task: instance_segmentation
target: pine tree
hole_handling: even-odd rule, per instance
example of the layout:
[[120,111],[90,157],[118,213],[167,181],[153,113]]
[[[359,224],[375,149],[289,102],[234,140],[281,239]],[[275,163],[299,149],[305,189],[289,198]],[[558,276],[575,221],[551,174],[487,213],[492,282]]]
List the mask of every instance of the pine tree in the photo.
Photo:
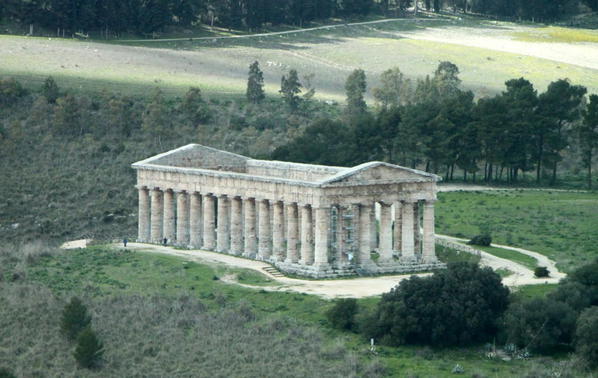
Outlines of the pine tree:
[[90,324],[91,318],[87,312],[87,308],[78,297],[72,297],[69,303],[65,307],[62,315],[61,324],[61,328],[67,337],[72,340],[76,339],[80,332]]
[[355,69],[348,77],[345,84],[347,108],[347,114],[350,120],[362,115],[366,112],[367,106],[364,97],[367,85],[365,72],[361,69]]
[[293,69],[289,70],[288,77],[283,75],[281,79],[281,88],[279,92],[282,94],[284,100],[291,109],[291,110],[295,110],[299,104],[300,98],[298,95],[301,91],[302,85],[299,81],[297,71]]
[[59,88],[56,83],[53,77],[49,76],[45,81],[42,87],[42,95],[47,99],[48,103],[55,103],[58,98],[60,94]]
[[583,166],[587,168],[587,181],[588,189],[592,190],[592,167],[594,150],[598,149],[598,95],[593,94],[589,96],[589,102],[586,109],[583,113],[583,121],[580,125],[578,130],[579,134],[579,142],[581,146],[582,154],[582,160]]
[[74,354],[74,356],[80,366],[88,369],[92,368],[96,365],[103,355],[103,345],[93,330],[89,327],[86,327],[79,335],[77,339],[77,345]]
[[253,62],[249,68],[249,72],[247,86],[246,96],[249,102],[256,104],[261,102],[265,97],[264,89],[263,88],[264,84],[263,73],[260,69],[258,60]]

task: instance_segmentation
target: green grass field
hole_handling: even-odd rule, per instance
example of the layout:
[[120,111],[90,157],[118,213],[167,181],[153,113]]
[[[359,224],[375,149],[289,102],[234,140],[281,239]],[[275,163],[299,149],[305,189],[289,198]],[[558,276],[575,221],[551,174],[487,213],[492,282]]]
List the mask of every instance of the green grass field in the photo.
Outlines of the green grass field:
[[513,261],[518,263],[532,270],[538,266],[537,260],[532,257],[513,250],[506,249],[492,246],[488,247],[484,246],[475,246],[475,248],[482,250],[491,254],[495,256]]
[[[558,267],[566,272],[598,257],[598,193],[526,190],[504,190],[483,192],[459,192],[439,193],[436,221],[437,233],[469,238],[485,231],[490,231],[494,242],[528,249],[544,254],[557,262]],[[520,254],[509,253],[503,257],[515,260],[531,267],[534,262]],[[493,249],[488,252],[498,255],[508,253]]]
[[[598,54],[594,45],[586,47],[589,63],[570,64],[523,53],[505,52],[487,47],[491,42],[479,46],[469,45],[464,41],[471,34],[473,38],[496,38],[497,43],[514,37],[536,42],[542,29],[471,19],[440,18],[436,19],[400,20],[378,24],[346,26],[290,34],[229,39],[199,39],[193,40],[125,42],[86,41],[35,37],[0,36],[0,52],[3,57],[0,74],[17,77],[30,87],[38,87],[48,75],[54,76],[62,87],[77,91],[117,91],[127,94],[146,94],[149,88],[159,86],[172,95],[181,94],[191,85],[200,86],[205,93],[215,96],[238,96],[244,93],[249,63],[259,60],[264,73],[267,94],[277,96],[281,76],[294,67],[301,75],[314,74],[313,82],[319,98],[344,100],[344,80],[353,69],[362,68],[366,71],[370,90],[378,84],[378,74],[389,68],[397,66],[413,80],[432,73],[440,61],[448,59],[459,66],[464,87],[474,90],[477,96],[489,95],[502,91],[506,80],[523,76],[533,82],[539,90],[544,90],[550,82],[564,77],[588,87],[589,92],[598,92],[598,76],[589,54]],[[594,32],[578,29],[556,28],[546,31],[560,42],[594,41]],[[441,40],[435,39],[444,33],[450,36]]]
[[[329,345],[343,345],[347,353],[354,353],[365,365],[375,359],[385,367],[385,376],[424,376],[449,377],[455,364],[461,364],[468,375],[512,377],[520,376],[521,372],[536,369],[535,363],[515,360],[509,362],[485,358],[485,346],[439,350],[415,346],[391,347],[377,346],[376,356],[369,353],[369,343],[355,334],[330,329],[324,314],[332,302],[311,295],[288,293],[278,293],[248,289],[225,283],[215,278],[233,273],[245,276],[257,283],[268,283],[255,272],[229,268],[219,265],[206,265],[184,261],[180,258],[149,253],[134,253],[118,249],[96,246],[85,249],[65,251],[58,254],[28,259],[24,266],[13,259],[2,267],[7,278],[11,269],[21,270],[28,283],[43,286],[59,297],[78,295],[99,301],[118,302],[118,298],[182,298],[186,296],[198,299],[208,311],[220,312],[225,307],[242,302],[249,303],[261,324],[269,319],[294,318],[301,326],[318,327]],[[358,301],[365,310],[375,307],[379,298],[366,298]],[[9,293],[9,287],[0,285],[0,292]],[[101,310],[95,317],[102,317]]]

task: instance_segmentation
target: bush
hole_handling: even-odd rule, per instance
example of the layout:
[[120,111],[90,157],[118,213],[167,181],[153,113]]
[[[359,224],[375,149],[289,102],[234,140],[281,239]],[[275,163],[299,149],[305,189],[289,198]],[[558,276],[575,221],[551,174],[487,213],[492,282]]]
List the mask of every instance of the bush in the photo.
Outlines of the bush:
[[508,341],[522,348],[529,348],[532,352],[543,353],[550,353],[564,347],[568,348],[575,330],[576,312],[567,304],[548,298],[538,298],[529,301],[512,304],[506,312],[504,318],[505,331]]
[[74,356],[80,366],[89,369],[97,365],[103,354],[103,346],[93,330],[89,327],[86,327],[79,335],[77,339],[77,345],[74,354]]
[[326,316],[328,320],[334,328],[347,330],[351,330],[355,328],[355,316],[358,310],[358,305],[356,299],[352,298],[347,299],[341,299],[337,300],[331,308],[326,312]]
[[25,91],[22,87],[20,83],[16,80],[12,78],[8,78],[4,79],[0,79],[0,105],[9,105],[15,102],[21,97],[25,95]]
[[472,239],[467,243],[471,245],[484,246],[490,246],[492,242],[492,237],[488,234],[480,234],[482,235],[477,235],[472,238]]
[[593,368],[598,367],[598,306],[593,306],[583,311],[577,321],[575,336],[575,347],[578,354],[582,358]]
[[501,282],[501,278],[489,268],[481,268],[475,264],[459,262],[450,264],[447,270],[437,272],[432,276],[423,278],[415,276],[402,282],[389,293],[384,294],[371,320],[365,324],[364,332],[366,337],[375,337],[382,338],[381,342],[394,345],[403,344],[428,344],[437,346],[462,345],[485,341],[492,337],[496,331],[496,320],[507,308],[509,291]]
[[560,282],[556,289],[552,292],[548,294],[548,298],[568,304],[573,309],[578,312],[590,306],[592,302],[592,297],[594,294],[592,289],[578,282],[567,280]]
[[16,377],[10,370],[6,368],[0,367],[0,378],[16,378]]
[[65,306],[62,316],[61,323],[61,328],[67,337],[72,340],[76,339],[82,330],[89,326],[91,318],[87,313],[87,307],[82,303],[80,299],[76,297],[72,297],[70,303]]
[[42,94],[46,99],[48,103],[55,103],[58,98],[60,95],[60,91],[58,86],[53,78],[54,77],[49,76],[45,81],[42,87],[41,92]]
[[535,277],[540,278],[545,277],[549,277],[549,270],[545,267],[543,267],[539,266],[534,269],[534,273]]

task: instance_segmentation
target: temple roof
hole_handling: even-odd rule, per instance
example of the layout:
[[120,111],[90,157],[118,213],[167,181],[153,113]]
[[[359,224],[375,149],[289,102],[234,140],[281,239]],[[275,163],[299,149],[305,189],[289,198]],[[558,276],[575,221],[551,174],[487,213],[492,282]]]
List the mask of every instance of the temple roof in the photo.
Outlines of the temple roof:
[[197,144],[188,145],[154,156],[132,164],[133,169],[183,172],[191,174],[204,174],[212,176],[240,177],[279,182],[292,183],[313,186],[341,186],[383,184],[407,182],[433,182],[440,181],[442,177],[422,171],[378,161],[367,162],[353,167],[341,167],[255,159],[221,150]]

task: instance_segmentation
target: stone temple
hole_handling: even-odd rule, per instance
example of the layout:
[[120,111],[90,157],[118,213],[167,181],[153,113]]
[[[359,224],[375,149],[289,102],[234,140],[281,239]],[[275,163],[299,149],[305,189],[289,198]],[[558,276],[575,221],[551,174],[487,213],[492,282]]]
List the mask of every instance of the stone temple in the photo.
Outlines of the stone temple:
[[139,195],[138,241],[204,249],[271,262],[281,271],[318,278],[346,275],[420,271],[444,267],[435,256],[434,209],[438,176],[428,173],[382,162],[369,162],[351,168],[259,160],[196,144],[190,144],[135,163],[131,166],[137,171],[137,187]]

